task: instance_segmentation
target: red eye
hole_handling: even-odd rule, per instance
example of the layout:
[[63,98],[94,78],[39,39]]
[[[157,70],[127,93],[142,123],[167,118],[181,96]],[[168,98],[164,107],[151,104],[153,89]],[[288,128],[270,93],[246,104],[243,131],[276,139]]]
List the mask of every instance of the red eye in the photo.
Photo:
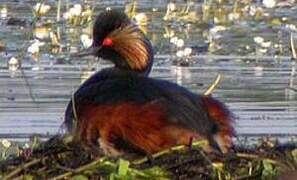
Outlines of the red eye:
[[105,38],[103,41],[102,46],[111,46],[113,43],[112,39],[108,38]]

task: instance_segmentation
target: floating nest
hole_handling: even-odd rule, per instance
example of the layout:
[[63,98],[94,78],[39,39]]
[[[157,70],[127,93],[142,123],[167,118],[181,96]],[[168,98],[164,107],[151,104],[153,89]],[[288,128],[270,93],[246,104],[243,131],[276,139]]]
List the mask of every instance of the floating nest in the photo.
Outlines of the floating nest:
[[77,143],[68,142],[63,138],[57,136],[41,144],[32,151],[24,153],[18,157],[11,157],[0,163],[0,179],[68,179],[70,178],[79,180],[90,179],[223,179],[287,179],[291,178],[295,179],[297,175],[295,172],[297,168],[297,148],[293,145],[280,145],[264,142],[256,148],[250,149],[237,148],[229,154],[225,155],[205,154],[201,149],[205,142],[202,141],[194,142],[191,147],[187,146],[179,146],[168,149],[148,157],[133,159],[110,158],[102,155],[95,156],[84,150],[83,146]]
[[[133,156],[118,158],[111,158],[97,152],[96,154],[87,151],[82,144],[73,141],[67,137],[56,136],[32,149],[24,150],[19,156],[15,157],[11,156],[4,161],[0,162],[0,179],[23,179],[27,180],[38,179],[73,179],[77,180],[96,179],[108,179],[112,180],[119,179],[147,179],[151,180],[176,179],[214,179],[225,180],[232,179],[241,180],[262,179],[297,180],[297,150],[296,143],[284,145],[279,145],[268,140],[264,140],[256,147],[250,148],[235,147],[233,151],[228,154],[223,155],[219,154],[205,154],[202,148],[206,142],[202,141],[193,142],[191,146],[177,146],[146,157],[137,157]],[[214,81],[204,93],[207,96],[211,94],[220,81],[221,75],[219,74]]]

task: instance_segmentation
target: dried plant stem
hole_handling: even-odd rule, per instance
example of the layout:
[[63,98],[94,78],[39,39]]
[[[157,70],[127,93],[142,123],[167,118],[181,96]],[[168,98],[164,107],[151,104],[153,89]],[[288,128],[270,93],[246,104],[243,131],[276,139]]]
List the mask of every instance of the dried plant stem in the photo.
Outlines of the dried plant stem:
[[292,58],[296,60],[297,60],[297,54],[295,48],[293,36],[293,35],[291,31],[290,38],[290,43],[292,54]]
[[253,154],[239,153],[237,153],[236,156],[242,158],[254,159],[265,160],[270,163],[272,164],[276,164],[280,166],[285,169],[288,169],[288,166],[281,162],[267,157],[268,158],[263,158],[262,156],[262,158],[257,155]]
[[57,3],[57,12],[56,21],[59,22],[61,17],[61,3],[62,5],[61,1],[63,0],[58,0]]
[[76,108],[75,93],[73,93],[72,96],[71,101],[72,99],[72,103],[73,117],[74,115],[73,122],[73,131],[71,132],[75,133],[77,131],[78,121],[78,117]]
[[73,114],[76,121],[78,118],[76,108],[75,102],[76,104],[75,100],[75,96],[73,92],[72,97],[72,102]]
[[72,175],[72,174],[81,172],[90,168],[96,165],[101,162],[102,162],[102,159],[104,158],[99,158],[95,160],[88,164],[84,165],[72,170],[67,172],[63,174],[61,174],[57,176],[50,179],[51,180],[56,180],[63,179],[67,177]]
[[[167,149],[164,150],[154,154],[150,157],[155,158],[157,158],[166,154],[168,154],[174,151],[178,151],[182,150],[186,148],[188,148],[188,146],[184,145],[180,145],[178,146],[177,146]],[[197,141],[192,143],[192,147],[201,147],[206,144],[209,143],[205,140],[199,140],[201,141]],[[138,160],[133,161],[133,164],[142,164],[148,161],[150,159],[146,157]]]
[[221,80],[222,77],[219,73],[216,77],[215,81],[210,85],[212,86],[209,86],[207,90],[203,93],[205,96],[209,96],[215,89]]
[[234,180],[245,180],[255,178],[259,175],[256,173],[252,175],[248,174],[250,175],[244,175],[239,177],[235,177]]
[[48,157],[41,157],[43,158],[34,159],[28,162],[23,165],[20,166],[11,172],[3,178],[3,180],[7,180],[12,178],[18,174],[22,171],[30,167],[31,166],[32,166],[39,163],[43,160],[47,158]]
[[240,153],[236,153],[236,156],[242,158],[254,159],[259,158],[259,156],[254,154]]

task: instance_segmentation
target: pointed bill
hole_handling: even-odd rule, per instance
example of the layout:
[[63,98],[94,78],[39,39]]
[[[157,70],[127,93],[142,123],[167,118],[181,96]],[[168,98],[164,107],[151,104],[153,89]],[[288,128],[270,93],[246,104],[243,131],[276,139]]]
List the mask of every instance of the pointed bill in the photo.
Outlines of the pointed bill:
[[76,53],[72,53],[71,56],[72,57],[78,57],[91,56],[95,56],[98,51],[102,48],[102,46],[96,47],[92,47],[92,46],[82,51]]

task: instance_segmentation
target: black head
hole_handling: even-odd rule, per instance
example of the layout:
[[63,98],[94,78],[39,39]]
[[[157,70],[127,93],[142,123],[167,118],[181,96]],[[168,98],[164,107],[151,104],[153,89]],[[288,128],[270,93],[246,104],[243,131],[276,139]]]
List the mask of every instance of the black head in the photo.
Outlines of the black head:
[[104,59],[112,61],[116,67],[146,75],[150,72],[153,61],[153,51],[152,46],[150,42],[144,34],[122,11],[116,10],[109,10],[105,11],[98,15],[94,24],[93,33],[93,47],[96,51],[95,50],[95,55]]

